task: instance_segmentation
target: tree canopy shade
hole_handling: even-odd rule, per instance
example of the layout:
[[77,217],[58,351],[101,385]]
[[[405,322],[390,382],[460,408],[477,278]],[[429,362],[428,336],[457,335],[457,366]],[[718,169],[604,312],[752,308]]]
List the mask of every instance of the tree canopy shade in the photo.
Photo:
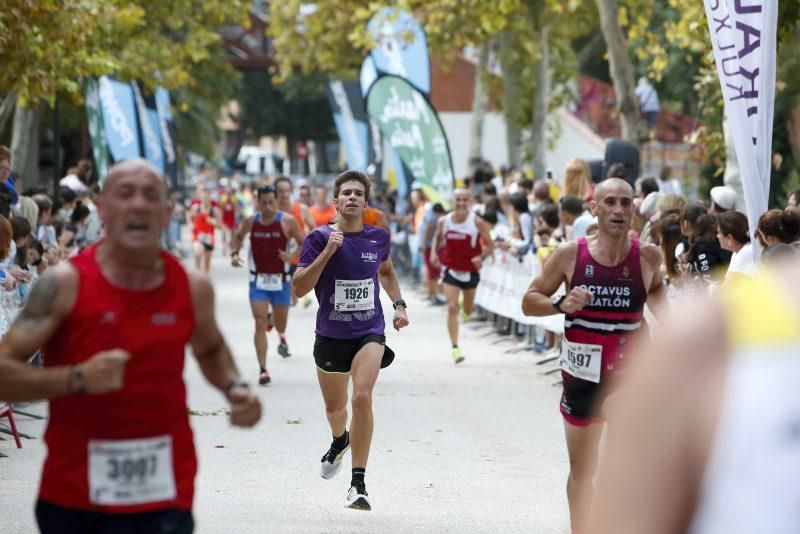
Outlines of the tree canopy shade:
[[198,80],[197,73],[211,63],[217,68],[216,76],[233,70],[223,61],[218,61],[219,29],[226,24],[247,23],[248,4],[241,0],[132,0],[5,0],[0,15],[0,91],[17,93],[22,104],[36,104],[42,99],[52,102],[58,92],[81,99],[82,90],[79,80],[105,74],[117,76],[125,81],[138,79],[151,89],[158,85],[169,88],[190,87],[197,96],[206,96],[204,80]]

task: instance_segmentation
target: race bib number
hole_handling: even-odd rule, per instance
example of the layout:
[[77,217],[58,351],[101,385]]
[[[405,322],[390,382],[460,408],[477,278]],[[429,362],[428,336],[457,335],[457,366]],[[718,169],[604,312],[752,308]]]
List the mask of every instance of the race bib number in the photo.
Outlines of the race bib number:
[[176,498],[176,487],[173,467],[172,440],[170,436],[162,436],[154,438],[122,440],[90,440],[89,445],[89,496],[91,503],[99,505],[133,505],[172,500]]
[[256,280],[257,289],[265,291],[283,291],[283,274],[258,274]]
[[561,369],[574,377],[589,381],[596,383],[600,383],[602,355],[602,346],[600,345],[573,343],[563,338],[562,349],[559,364]]
[[207,245],[212,245],[213,237],[213,235],[209,233],[199,233],[198,235],[198,239],[202,244]]
[[472,273],[467,271],[460,271],[449,269],[448,268],[448,272],[451,277],[456,280],[463,283],[468,283],[471,281]]
[[334,302],[336,311],[357,311],[370,310],[374,308],[374,283],[373,279],[368,279],[364,280],[335,280],[335,297]]

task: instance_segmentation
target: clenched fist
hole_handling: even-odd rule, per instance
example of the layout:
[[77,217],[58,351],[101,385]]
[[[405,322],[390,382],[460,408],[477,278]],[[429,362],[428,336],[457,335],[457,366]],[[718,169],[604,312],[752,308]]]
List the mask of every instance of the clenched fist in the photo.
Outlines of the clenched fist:
[[260,420],[262,410],[259,398],[247,388],[238,386],[232,388],[228,394],[228,398],[231,404],[231,411],[230,420],[232,425],[248,428],[253,426]]
[[333,231],[329,236],[324,252],[331,255],[336,252],[341,245],[343,241],[344,236],[343,232],[337,231]]
[[123,386],[123,382],[125,367],[131,356],[129,352],[119,349],[114,349],[107,351],[103,351],[94,355],[82,364],[82,369],[86,393],[95,394],[101,394],[120,390]]
[[586,289],[579,287],[574,287],[569,293],[564,301],[559,305],[562,311],[567,314],[573,313],[582,309],[590,303],[593,298],[593,294]]

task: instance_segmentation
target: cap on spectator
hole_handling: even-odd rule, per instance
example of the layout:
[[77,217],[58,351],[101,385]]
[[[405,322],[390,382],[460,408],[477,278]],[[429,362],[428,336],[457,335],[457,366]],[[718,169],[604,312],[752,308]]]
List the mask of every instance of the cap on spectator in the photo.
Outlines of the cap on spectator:
[[710,190],[710,196],[713,202],[721,208],[725,210],[730,210],[735,208],[738,198],[737,192],[733,188],[726,186],[716,186]]
[[639,210],[640,214],[644,216],[650,216],[655,214],[658,200],[662,195],[658,192],[650,192],[645,198],[640,205]]

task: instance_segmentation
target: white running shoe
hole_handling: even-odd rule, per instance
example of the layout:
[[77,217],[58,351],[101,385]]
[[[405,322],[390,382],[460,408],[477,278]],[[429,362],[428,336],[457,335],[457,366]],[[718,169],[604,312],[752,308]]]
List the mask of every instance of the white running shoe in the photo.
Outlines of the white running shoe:
[[327,479],[331,479],[337,475],[341,469],[343,457],[350,448],[349,433],[348,436],[347,444],[344,449],[340,450],[333,446],[325,453],[321,460],[321,468],[320,473],[322,478]]
[[347,507],[353,509],[368,511],[371,511],[371,507],[365,485],[363,484],[356,484],[349,489],[347,496]]

